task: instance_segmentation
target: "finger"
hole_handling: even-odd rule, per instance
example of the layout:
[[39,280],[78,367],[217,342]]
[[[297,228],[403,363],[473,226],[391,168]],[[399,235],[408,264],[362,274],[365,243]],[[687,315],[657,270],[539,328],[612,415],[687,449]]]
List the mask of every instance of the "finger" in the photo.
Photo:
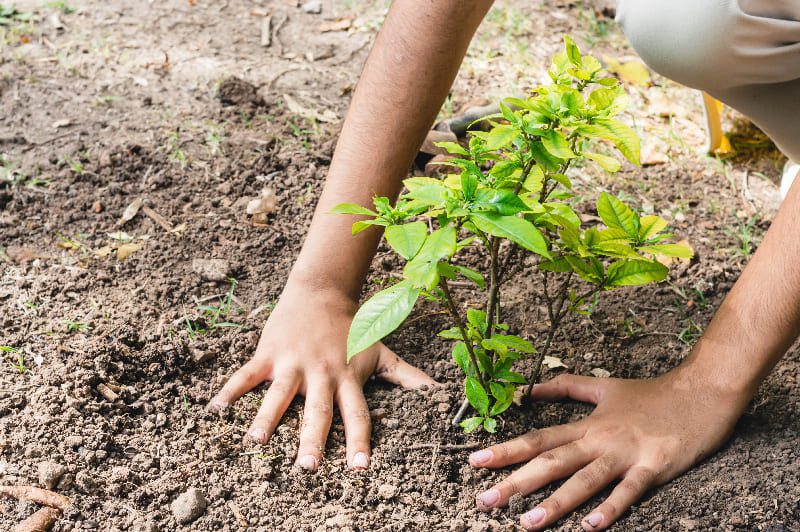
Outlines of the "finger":
[[312,471],[316,471],[321,461],[325,444],[332,420],[333,406],[333,385],[328,376],[309,380],[306,386],[305,396],[306,396],[302,429],[301,429],[297,463],[300,467]]
[[276,378],[270,385],[265,395],[257,414],[252,423],[247,435],[258,443],[266,443],[273,433],[283,415],[297,392],[299,385],[299,379],[297,374],[293,373]]
[[270,369],[266,363],[250,360],[234,373],[215,397],[209,402],[209,408],[215,410],[220,410],[226,408],[232,404],[243,395],[255,387],[267,380]]
[[630,469],[623,479],[612,491],[608,498],[590,513],[581,523],[584,529],[593,531],[606,529],[617,520],[652,487],[657,483],[657,473],[651,469],[642,466],[638,466]]
[[510,498],[515,494],[526,495],[556,480],[568,476],[584,466],[592,460],[593,456],[581,445],[576,442],[572,442],[565,445],[543,453],[513,473],[503,481],[492,488],[476,496],[476,502],[479,508],[484,511],[498,507],[505,506]]
[[472,453],[469,457],[470,464],[476,467],[498,468],[532,459],[542,453],[582,438],[586,430],[582,421],[569,424],[531,431],[525,434],[505,442]]
[[520,522],[523,527],[530,530],[537,530],[553,523],[600,491],[606,486],[620,476],[624,468],[620,461],[609,455],[605,455],[598,458],[572,475],[567,481],[548,498],[531,510],[521,516]]
[[375,375],[391,383],[410,389],[418,388],[424,385],[432,386],[438,384],[431,377],[419,369],[409,364],[388,348],[380,343],[380,351],[377,366],[375,371]]
[[570,398],[578,401],[587,402],[595,404],[599,403],[605,391],[610,383],[614,382],[614,379],[605,379],[567,374],[563,374],[545,383],[535,385],[530,392],[533,399],[546,400],[557,400],[565,398]]
[[371,422],[368,408],[361,385],[355,380],[348,379],[340,384],[337,394],[337,400],[344,424],[345,429],[348,463],[352,469],[365,469],[369,466]]

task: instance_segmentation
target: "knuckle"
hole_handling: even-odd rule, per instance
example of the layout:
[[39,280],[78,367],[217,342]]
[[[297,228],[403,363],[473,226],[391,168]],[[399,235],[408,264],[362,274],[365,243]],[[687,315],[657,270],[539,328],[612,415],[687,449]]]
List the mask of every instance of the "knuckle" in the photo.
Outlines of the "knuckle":
[[562,515],[565,511],[565,506],[563,502],[557,497],[550,497],[544,501],[541,505],[548,509],[547,515],[552,516],[558,516]]
[[552,451],[546,451],[539,456],[538,459],[544,469],[550,473],[555,473],[560,467],[562,463],[561,458],[557,454]]
[[317,402],[306,405],[306,408],[310,417],[323,418],[327,418],[332,416],[333,412],[333,408],[331,404],[326,402]]
[[293,386],[290,381],[284,380],[283,379],[274,381],[269,385],[268,392],[271,393],[281,395],[286,395],[290,394],[293,390]]
[[543,432],[538,430],[536,431],[531,431],[524,435],[521,440],[526,446],[528,451],[533,452],[542,447],[544,439]]
[[598,509],[603,515],[612,520],[616,518],[620,513],[619,507],[612,501],[606,500]]
[[504,462],[509,459],[511,455],[510,444],[508,443],[501,443],[491,448],[492,455],[496,460],[500,462]]
[[509,477],[496,487],[500,490],[500,492],[505,494],[509,497],[516,494],[520,494],[525,495],[522,490],[519,480],[514,474]]
[[598,488],[601,482],[601,473],[594,468],[590,467],[585,467],[574,474],[576,479],[582,486],[582,487],[588,491],[593,491]]

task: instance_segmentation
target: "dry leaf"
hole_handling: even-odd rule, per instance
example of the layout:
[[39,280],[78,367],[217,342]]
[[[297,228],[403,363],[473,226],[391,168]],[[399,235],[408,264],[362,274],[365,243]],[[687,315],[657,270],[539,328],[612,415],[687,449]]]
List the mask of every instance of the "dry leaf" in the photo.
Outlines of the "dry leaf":
[[138,213],[143,203],[143,198],[139,197],[129,204],[124,211],[117,225],[122,226],[123,225],[135,217]]
[[72,123],[70,119],[66,118],[65,119],[61,119],[57,120],[52,123],[52,128],[57,129],[70,126],[71,124]]
[[605,55],[602,58],[608,71],[617,75],[623,82],[644,87],[648,86],[651,82],[651,77],[648,69],[641,61],[633,60],[623,63],[612,57]]
[[600,368],[595,368],[590,371],[590,373],[594,376],[600,378],[609,378],[611,374],[610,373],[610,372],[604,369]]
[[111,246],[107,245],[98,249],[93,252],[96,256],[100,258],[104,258],[111,254],[114,250],[115,249]]
[[262,190],[260,197],[249,201],[246,207],[246,213],[251,215],[260,214],[269,214],[274,212],[277,208],[277,198],[273,189],[268,187]]
[[125,244],[121,244],[117,249],[117,256],[118,260],[122,261],[127,259],[131,255],[135,252],[142,248],[143,243],[127,243]]
[[107,236],[113,240],[116,240],[122,242],[130,242],[135,238],[123,231],[118,231],[114,233],[107,233]]
[[341,18],[335,21],[328,21],[324,22],[319,25],[319,30],[321,33],[339,31],[343,31],[347,30],[351,27],[353,19],[350,17],[344,17],[346,18]]
[[305,118],[322,122],[333,122],[338,120],[338,116],[332,111],[328,109],[324,110],[321,114],[319,111],[311,109],[305,107],[296,100],[287,94],[283,94],[283,98],[286,103],[289,110],[291,112]]
[[19,246],[10,246],[5,249],[5,253],[11,261],[20,264],[31,262],[36,259],[43,258],[48,258],[48,255],[34,248]]
[[648,140],[644,142],[641,148],[641,159],[640,161],[642,166],[652,166],[669,163],[670,159],[667,152],[668,147],[664,142]]
[[550,369],[563,368],[567,368],[567,365],[563,363],[563,362],[560,358],[551,356],[543,356],[542,364],[546,366]]

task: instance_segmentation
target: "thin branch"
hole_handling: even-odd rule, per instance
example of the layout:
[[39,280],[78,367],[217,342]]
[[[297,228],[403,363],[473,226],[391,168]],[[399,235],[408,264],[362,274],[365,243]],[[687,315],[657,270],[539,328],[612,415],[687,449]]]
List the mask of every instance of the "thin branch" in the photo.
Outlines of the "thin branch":
[[491,244],[490,251],[491,262],[490,263],[490,285],[487,306],[487,336],[491,337],[496,323],[499,322],[499,306],[498,304],[500,283],[498,281],[498,252],[500,240],[494,236],[490,240]]
[[446,280],[443,276],[440,280],[440,286],[445,296],[447,306],[456,322],[466,346],[471,362],[475,368],[477,377],[481,385],[486,388],[485,381],[481,370],[474,353],[472,342],[468,335],[457,304],[451,294]]

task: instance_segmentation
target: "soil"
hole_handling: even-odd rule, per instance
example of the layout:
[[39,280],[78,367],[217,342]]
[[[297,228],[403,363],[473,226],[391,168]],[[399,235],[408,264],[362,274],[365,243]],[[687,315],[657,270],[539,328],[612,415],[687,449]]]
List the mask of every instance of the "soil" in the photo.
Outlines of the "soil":
[[[472,448],[587,415],[591,408],[570,402],[511,408],[497,435],[459,433],[448,422],[460,402],[459,375],[444,342],[433,335],[447,325],[431,304],[420,305],[410,322],[389,338],[388,345],[448,386],[440,390],[404,391],[375,380],[365,387],[374,422],[372,467],[364,473],[346,469],[342,420],[335,419],[321,471],[316,476],[293,469],[301,404],[296,400],[269,445],[247,448],[241,439],[264,388],[245,397],[223,418],[207,413],[203,407],[230,374],[251,356],[260,330],[298,252],[331,157],[340,120],[386,6],[379,2],[323,2],[322,14],[309,13],[291,1],[258,2],[230,1],[101,2],[86,0],[72,14],[19,1],[20,11],[37,10],[32,25],[5,32],[0,49],[0,149],[17,182],[0,182],[0,343],[19,350],[4,353],[0,374],[0,483],[49,486],[74,501],[52,530],[400,530],[514,530],[518,515],[552,492],[553,486],[487,515],[476,510],[473,496],[511,471],[475,471],[465,460]],[[718,159],[702,156],[702,116],[695,93],[654,75],[652,87],[631,89],[636,124],[667,161],[642,169],[628,167],[615,177],[583,169],[574,173],[580,190],[608,189],[669,218],[678,236],[692,243],[698,258],[674,267],[669,282],[638,290],[620,290],[604,297],[594,315],[569,321],[553,349],[573,373],[586,374],[599,367],[618,377],[650,377],[675,367],[707,324],[746,262],[739,230],[748,220],[755,243],[768,226],[782,158],[767,142],[744,142],[737,157]],[[793,348],[772,372],[730,440],[718,453],[672,483],[652,491],[614,527],[618,530],[796,530],[800,511],[800,352]],[[543,64],[570,31],[585,47],[620,58],[634,55],[604,9],[562,1],[535,3],[508,0],[497,4],[475,41],[448,103],[454,110],[473,100],[510,93],[544,73]],[[505,300],[506,321],[531,338],[540,334],[542,311],[536,276],[523,273]],[[0,499],[0,529],[9,530],[36,510],[36,504]],[[197,306],[223,305],[230,287],[226,277],[237,279],[227,318],[243,327],[213,327],[215,319]],[[247,213],[247,205],[267,188],[275,194],[274,212]],[[377,281],[400,266],[382,250],[371,275]],[[321,32],[320,25],[351,17],[350,29]],[[127,207],[140,197],[144,203],[132,220],[118,223]],[[553,529],[577,530],[581,512],[558,523]],[[271,14],[271,44],[263,47],[260,28]],[[195,261],[216,258],[211,274]]]

